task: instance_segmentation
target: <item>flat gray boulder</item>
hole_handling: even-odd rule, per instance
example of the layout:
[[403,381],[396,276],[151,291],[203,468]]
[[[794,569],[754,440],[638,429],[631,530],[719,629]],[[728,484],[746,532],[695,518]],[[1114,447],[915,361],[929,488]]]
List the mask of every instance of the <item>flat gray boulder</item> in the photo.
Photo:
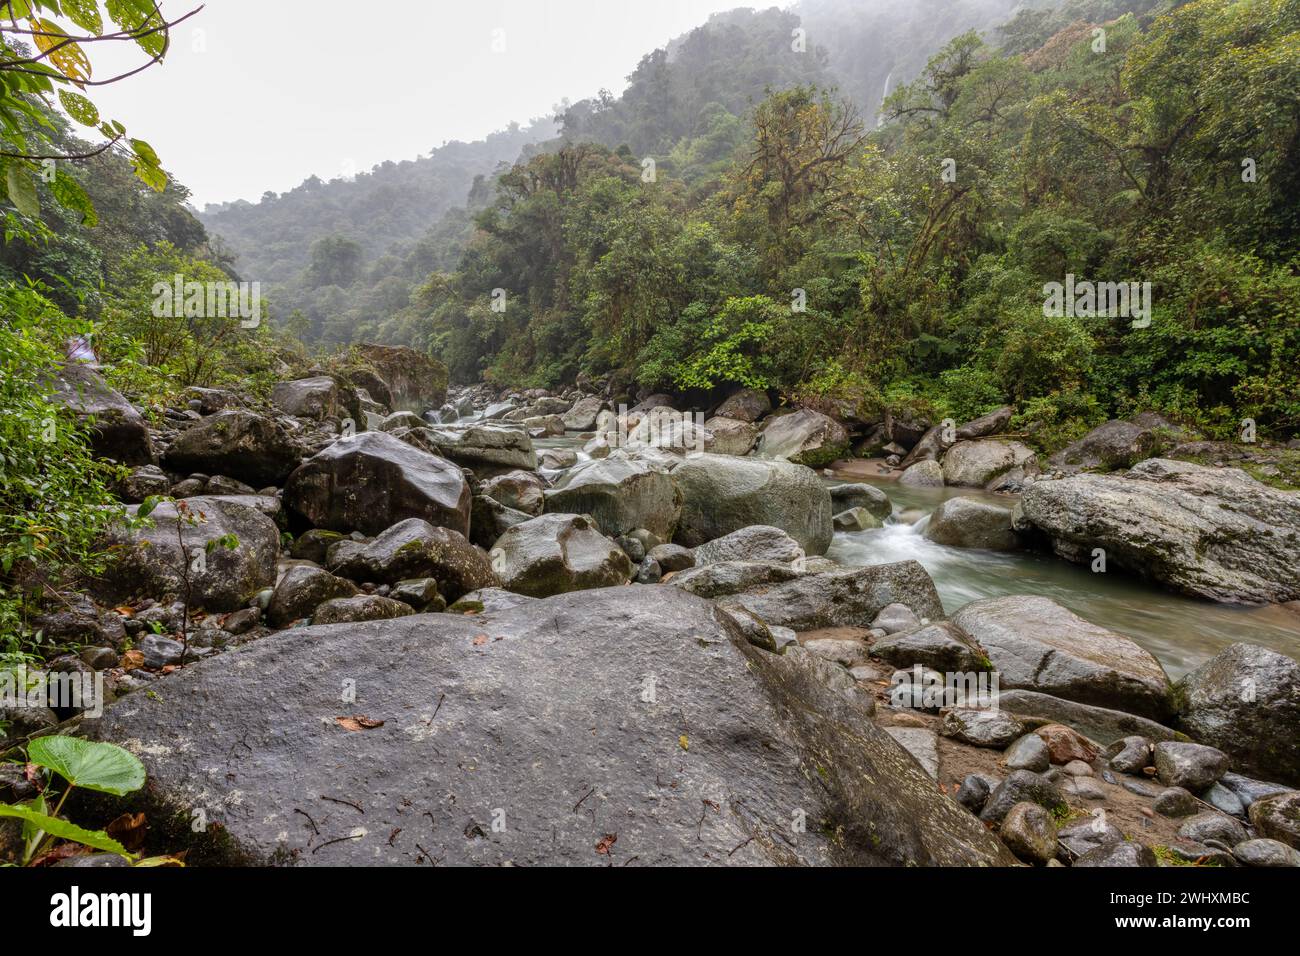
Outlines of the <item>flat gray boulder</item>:
[[1093,548],[1103,548],[1110,563],[1180,592],[1227,603],[1284,602],[1300,598],[1300,493],[1272,489],[1239,469],[1206,467],[1183,461],[1150,458],[1122,475],[1083,474],[1055,481],[1038,481],[1026,488],[1019,510],[1024,522],[1046,533],[1061,556],[1081,562],[1091,561]]
[[[923,769],[868,717],[854,690],[832,689],[808,655],[777,656],[749,646],[732,622],[698,597],[656,587],[633,587],[564,596],[488,615],[439,614],[291,631],[185,669],[157,683],[158,693],[127,695],[86,731],[134,750],[146,766],[150,786],[105,808],[106,815],[139,809],[197,864],[360,866],[393,865],[1009,865],[1011,856],[972,816],[940,792]],[[210,823],[203,833],[190,826],[200,808]],[[356,703],[340,702],[342,686],[356,687]]]
[[536,470],[537,458],[532,439],[524,428],[484,423],[465,426],[431,426],[422,430],[422,437],[439,449],[442,455],[459,465],[480,471],[495,469],[506,470],[515,469]]
[[955,547],[1002,551],[1017,550],[1020,545],[1019,537],[1013,529],[1011,510],[967,497],[955,497],[942,502],[931,515],[922,536],[938,544]]
[[798,542],[783,530],[768,526],[758,525],[739,530],[694,548],[695,565],[700,566],[728,561],[746,561],[791,563],[806,556]]
[[984,650],[1004,689],[1026,689],[1102,707],[1114,708],[1158,720],[1171,713],[1169,679],[1156,659],[1131,639],[1082,619],[1047,597],[1015,595],[972,602],[959,610],[951,620]]
[[904,604],[922,619],[933,620],[942,616],[942,606],[931,578],[917,561],[909,561],[866,567],[839,567],[822,571],[802,571],[782,565],[758,562],[727,562],[691,569],[674,576],[668,585],[709,597],[726,599],[727,604],[740,605],[770,625],[787,627],[799,632],[839,626],[868,627],[882,609],[892,604]]

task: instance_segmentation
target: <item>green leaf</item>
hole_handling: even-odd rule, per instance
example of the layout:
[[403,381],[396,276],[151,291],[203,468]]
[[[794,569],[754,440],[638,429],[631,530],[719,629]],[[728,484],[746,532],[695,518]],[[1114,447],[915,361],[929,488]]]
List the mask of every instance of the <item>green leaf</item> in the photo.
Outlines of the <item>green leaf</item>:
[[97,126],[100,121],[98,109],[89,99],[81,95],[64,89],[59,89],[59,97],[63,108],[72,118],[83,126],[92,127]]
[[85,30],[96,35],[101,35],[103,31],[103,21],[96,0],[62,0],[61,4],[63,13],[75,24]]
[[0,804],[0,817],[10,817],[22,820],[27,824],[56,838],[73,841],[95,849],[116,854],[131,859],[132,855],[117,841],[101,831],[94,831],[86,829],[61,819],[43,814],[25,805],[8,805]]
[[28,746],[29,762],[56,771],[73,786],[120,796],[139,789],[144,785],[146,775],[144,765],[132,754],[117,745],[64,736],[50,736],[34,739]]
[[160,160],[153,148],[145,141],[137,139],[130,139],[129,143],[134,153],[133,164],[137,177],[158,192],[163,192],[167,184],[167,175],[161,168]]
[[7,168],[6,181],[9,198],[20,214],[32,218],[39,216],[40,206],[35,184],[28,170],[18,163],[13,163]]
[[[125,30],[136,32],[161,27],[165,21],[155,12],[153,3],[149,0],[107,0],[105,5],[110,17],[117,25]],[[135,42],[144,50],[152,56],[159,56],[165,51],[168,43],[167,31],[163,30],[144,36],[135,36]]]
[[91,200],[79,183],[72,177],[60,170],[49,187],[57,202],[66,208],[81,213],[83,226],[92,227],[98,225],[98,216]]

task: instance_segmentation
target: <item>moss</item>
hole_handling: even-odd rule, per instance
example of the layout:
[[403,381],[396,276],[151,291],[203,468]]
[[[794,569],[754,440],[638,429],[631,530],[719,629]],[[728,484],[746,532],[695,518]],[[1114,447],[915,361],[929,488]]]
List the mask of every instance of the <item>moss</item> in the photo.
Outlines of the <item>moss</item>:
[[1161,865],[1168,866],[1193,867],[1219,867],[1223,864],[1216,861],[1210,860],[1203,863],[1184,859],[1176,854],[1167,845],[1155,845],[1150,848]]

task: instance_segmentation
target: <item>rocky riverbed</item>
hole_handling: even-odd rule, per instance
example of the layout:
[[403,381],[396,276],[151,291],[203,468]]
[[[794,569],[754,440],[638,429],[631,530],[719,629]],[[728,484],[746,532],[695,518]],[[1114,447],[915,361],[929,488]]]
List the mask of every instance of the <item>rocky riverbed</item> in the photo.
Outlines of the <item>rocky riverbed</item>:
[[[202,862],[309,865],[446,863],[1294,866],[1300,864],[1300,611],[1300,494],[1285,487],[1292,449],[1212,447],[1152,416],[1108,424],[1046,461],[1008,429],[1010,408],[964,424],[836,418],[834,409],[774,408],[767,394],[742,390],[714,407],[686,410],[665,395],[621,396],[586,382],[561,393],[446,388],[418,355],[388,348],[347,374],[317,368],[279,384],[267,405],[236,392],[198,389],[150,420],[82,367],[65,399],[100,423],[98,453],[134,467],[120,489],[125,515],[144,509],[149,521],[115,531],[116,566],[66,595],[42,622],[52,670],[102,676],[108,705],[103,716],[38,706],[0,712],[14,741],[58,727],[129,747],[146,763],[150,785],[135,798],[158,844]],[[1125,606],[1147,594],[1245,623],[1239,636],[1180,654],[1177,627],[1166,623],[1157,640]],[[1031,564],[1106,582],[1092,602],[1015,580]],[[998,588],[957,589],[934,555],[1006,569]],[[22,798],[23,778],[5,771],[0,799]],[[86,801],[85,815],[122,811]]]

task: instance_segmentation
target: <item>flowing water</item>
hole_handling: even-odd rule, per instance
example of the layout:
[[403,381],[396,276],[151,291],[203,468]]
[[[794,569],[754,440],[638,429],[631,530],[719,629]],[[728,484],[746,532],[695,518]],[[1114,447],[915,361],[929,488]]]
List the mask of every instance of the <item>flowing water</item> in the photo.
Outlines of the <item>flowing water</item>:
[[[928,514],[945,499],[966,493],[1008,508],[1013,501],[963,489],[914,488],[889,480],[855,476],[825,479],[828,486],[857,482],[872,484],[884,491],[894,504],[894,515],[883,528],[859,532],[837,532],[827,557],[843,565],[864,566],[915,559],[933,578],[946,611],[951,614],[972,600],[1016,594],[1048,596],[1087,620],[1129,636],[1157,657],[1174,679],[1236,642],[1245,641],[1266,646],[1300,660],[1300,615],[1282,607],[1246,608],[1219,604],[1176,595],[1111,568],[1105,573],[1093,573],[1088,566],[1072,564],[1050,555],[1027,552],[1004,553],[948,547],[930,542],[921,535]],[[579,452],[584,443],[572,436],[534,441],[539,451],[548,448],[569,448]]]
[[[950,614],[971,601],[1017,593],[1047,596],[1087,620],[1127,635],[1156,656],[1175,679],[1234,642],[1245,641],[1264,645],[1300,660],[1300,615],[1280,607],[1244,608],[1207,602],[1164,591],[1112,567],[1105,573],[1093,573],[1088,566],[1069,563],[1050,555],[1025,552],[1004,553],[956,548],[933,543],[922,536],[926,518],[910,523],[920,511],[927,515],[944,500],[970,491],[950,488],[932,489],[903,486],[894,481],[854,477],[848,481],[871,483],[887,493],[895,505],[895,516],[881,529],[837,534],[827,557],[843,565],[871,565],[913,559],[921,563],[933,578],[945,608]],[[1012,503],[1007,499],[976,493],[978,497],[1008,508]],[[846,482],[826,479],[831,486]]]

